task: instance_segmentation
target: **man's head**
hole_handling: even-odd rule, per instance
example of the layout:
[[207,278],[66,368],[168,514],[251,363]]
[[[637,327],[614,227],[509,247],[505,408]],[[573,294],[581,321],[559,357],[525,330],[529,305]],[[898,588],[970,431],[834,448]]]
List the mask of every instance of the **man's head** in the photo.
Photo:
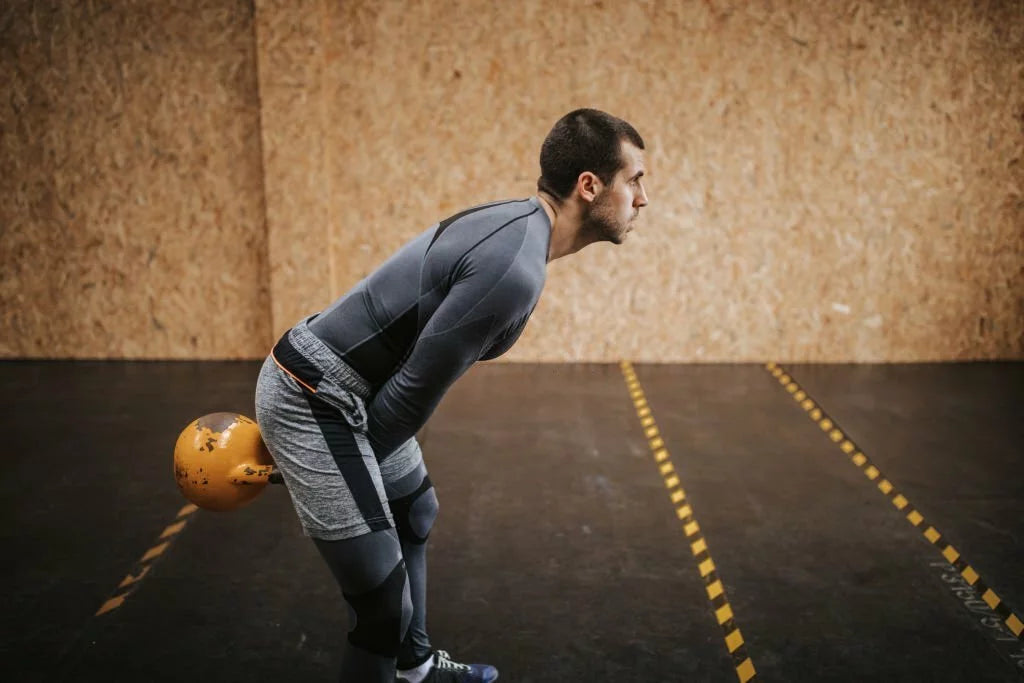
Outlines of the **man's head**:
[[635,128],[625,121],[604,112],[592,109],[577,109],[567,114],[555,124],[542,145],[540,156],[541,175],[538,181],[538,191],[546,193],[560,204],[571,202],[579,204],[582,228],[595,241],[611,241],[619,245],[631,229],[630,223],[637,217],[640,208],[648,203],[641,180],[644,170],[644,142]]

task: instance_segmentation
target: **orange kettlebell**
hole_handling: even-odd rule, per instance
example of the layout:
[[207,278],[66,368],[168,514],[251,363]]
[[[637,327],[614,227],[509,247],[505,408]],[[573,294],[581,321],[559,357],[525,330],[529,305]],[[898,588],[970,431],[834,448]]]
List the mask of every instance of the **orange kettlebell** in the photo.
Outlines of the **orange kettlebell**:
[[274,471],[272,459],[263,441],[258,426],[254,420],[236,413],[219,412],[202,416],[187,426],[178,437],[174,452],[174,473],[178,487],[187,499],[201,508],[220,511],[237,509],[248,503],[260,494],[268,483],[280,483],[280,475]]

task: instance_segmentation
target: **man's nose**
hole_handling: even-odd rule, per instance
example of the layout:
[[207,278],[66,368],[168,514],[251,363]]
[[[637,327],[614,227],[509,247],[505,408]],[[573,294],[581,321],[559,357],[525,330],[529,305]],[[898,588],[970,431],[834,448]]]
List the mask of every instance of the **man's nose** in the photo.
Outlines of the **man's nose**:
[[638,208],[646,206],[648,203],[648,198],[644,187],[641,184],[640,189],[640,193],[635,197],[634,205]]

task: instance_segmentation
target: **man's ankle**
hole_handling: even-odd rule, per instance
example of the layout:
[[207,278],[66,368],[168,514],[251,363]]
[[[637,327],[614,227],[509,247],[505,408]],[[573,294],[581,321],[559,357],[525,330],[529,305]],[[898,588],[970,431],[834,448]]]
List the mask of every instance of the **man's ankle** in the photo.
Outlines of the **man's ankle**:
[[413,652],[400,652],[397,661],[397,670],[409,670],[414,669],[422,665],[432,657],[433,651],[428,651],[424,654],[418,655]]

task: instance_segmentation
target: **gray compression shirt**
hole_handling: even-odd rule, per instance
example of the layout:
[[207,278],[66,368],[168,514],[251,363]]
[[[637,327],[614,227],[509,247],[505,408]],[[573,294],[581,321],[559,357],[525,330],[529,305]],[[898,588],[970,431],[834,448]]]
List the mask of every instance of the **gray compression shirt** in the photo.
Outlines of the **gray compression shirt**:
[[492,359],[506,352],[517,340],[536,306],[545,281],[551,224],[537,197],[476,206],[439,222],[403,246],[397,252],[309,323],[309,329],[370,384],[374,393],[367,403],[369,439],[379,459],[385,458],[420,430],[452,383],[476,361]]

